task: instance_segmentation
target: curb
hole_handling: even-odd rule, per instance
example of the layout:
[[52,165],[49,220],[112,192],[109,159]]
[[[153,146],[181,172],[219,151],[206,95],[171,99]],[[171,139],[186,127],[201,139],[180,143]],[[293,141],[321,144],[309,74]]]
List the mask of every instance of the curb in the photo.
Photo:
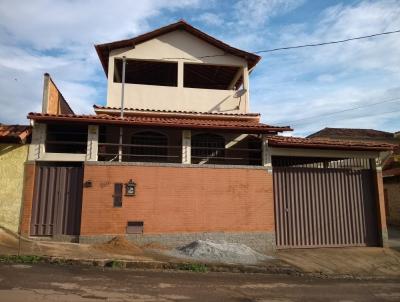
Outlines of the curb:
[[[271,274],[282,275],[288,275],[300,277],[305,277],[321,279],[377,280],[388,279],[396,279],[399,277],[393,276],[376,276],[354,275],[335,275],[320,273],[305,272],[295,267],[282,263],[257,266],[253,265],[220,264],[193,262],[174,262],[152,261],[135,261],[116,259],[93,259],[67,258],[51,256],[31,256],[25,255],[21,256],[13,255],[0,255],[0,264],[4,263],[9,264],[34,264],[43,263],[59,265],[67,265],[86,266],[99,267],[105,269],[122,269],[155,270],[190,271],[200,273],[214,272],[227,273]],[[34,261],[27,261],[22,257],[34,257]]]

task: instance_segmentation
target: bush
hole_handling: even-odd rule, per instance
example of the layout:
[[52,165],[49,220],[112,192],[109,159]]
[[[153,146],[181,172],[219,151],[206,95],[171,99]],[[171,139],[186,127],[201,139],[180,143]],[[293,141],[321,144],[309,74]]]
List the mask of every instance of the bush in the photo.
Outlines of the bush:
[[193,263],[186,263],[184,264],[180,264],[177,269],[190,271],[197,272],[201,272],[203,273],[208,271],[207,267],[205,264]]

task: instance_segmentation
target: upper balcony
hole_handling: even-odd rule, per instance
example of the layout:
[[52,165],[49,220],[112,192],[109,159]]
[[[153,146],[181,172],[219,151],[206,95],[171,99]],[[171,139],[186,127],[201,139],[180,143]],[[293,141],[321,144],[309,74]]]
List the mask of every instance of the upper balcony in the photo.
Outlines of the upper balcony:
[[[124,106],[129,108],[159,110],[234,113],[249,113],[249,73],[247,60],[241,57],[226,53],[183,30],[176,30],[131,47],[113,49],[109,52],[107,65],[108,83],[107,106],[112,107],[121,107],[122,86],[124,86]],[[123,65],[125,65],[125,79],[123,75]]]

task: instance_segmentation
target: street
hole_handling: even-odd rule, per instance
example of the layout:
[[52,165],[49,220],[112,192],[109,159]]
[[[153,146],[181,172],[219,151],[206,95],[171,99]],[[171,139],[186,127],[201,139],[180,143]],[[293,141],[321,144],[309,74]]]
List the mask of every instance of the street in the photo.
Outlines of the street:
[[253,274],[176,272],[172,271],[149,271],[106,269],[95,267],[71,266],[63,266],[44,264],[26,265],[18,264],[12,265],[0,264],[0,301],[8,302],[21,301],[25,302],[38,301],[42,302],[53,301],[161,301],[257,301],[400,301],[400,279],[358,280],[349,280],[319,279],[307,277]]

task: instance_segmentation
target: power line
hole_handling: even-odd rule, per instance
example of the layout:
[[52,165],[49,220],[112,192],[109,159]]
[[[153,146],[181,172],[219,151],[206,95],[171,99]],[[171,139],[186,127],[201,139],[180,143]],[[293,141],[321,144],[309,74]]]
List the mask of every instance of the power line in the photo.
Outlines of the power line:
[[[374,34],[356,37],[349,38],[340,40],[325,42],[307,44],[292,46],[282,47],[270,49],[260,50],[259,50],[251,52],[257,54],[262,53],[266,53],[279,51],[284,50],[296,49],[310,47],[314,47],[327,45],[343,43],[358,40],[371,38],[384,35],[388,35],[398,33],[400,33],[400,28],[399,30],[389,31]],[[229,55],[228,53],[225,53],[221,54],[207,55],[203,56],[195,57],[195,59],[201,59],[215,57],[220,57]],[[161,60],[181,59],[194,60],[193,58],[161,58]]]
[[[299,45],[293,46],[282,47],[278,48],[262,50],[253,51],[252,53],[258,54],[259,53],[265,53],[286,50],[304,48],[309,47],[313,47],[327,45],[343,43],[358,40],[376,37],[379,36],[400,33],[400,30],[393,30],[395,31],[390,31],[373,34],[364,36],[354,37],[340,40],[325,42],[316,43]],[[208,55],[199,57],[195,57],[199,59],[205,58],[214,57],[224,56],[229,55],[225,53],[224,54],[212,55]]]
[[394,30],[396,31],[391,31],[373,34],[369,35],[350,38],[346,39],[327,42],[308,44],[294,46],[282,47],[273,49],[261,50],[253,52],[255,53],[262,53],[278,51],[283,50],[295,49],[309,47],[321,46],[326,45],[342,43],[357,40],[365,39],[383,35],[387,35],[396,33],[400,33],[400,30]]
[[395,113],[400,112],[400,110],[390,110],[392,111],[387,111],[379,113],[377,113],[366,115],[354,117],[342,118],[337,119],[334,121],[339,121],[346,120],[351,118],[355,119],[353,118],[362,118],[366,117],[379,116],[391,114]]
[[371,103],[359,106],[346,109],[338,111],[332,112],[326,114],[318,115],[313,116],[295,120],[290,121],[283,123],[279,123],[282,124],[296,124],[296,122],[302,121],[319,118],[333,115],[341,113],[355,110],[376,105],[385,103],[394,102],[400,101],[400,97],[396,97],[398,98],[389,99],[373,103]]

